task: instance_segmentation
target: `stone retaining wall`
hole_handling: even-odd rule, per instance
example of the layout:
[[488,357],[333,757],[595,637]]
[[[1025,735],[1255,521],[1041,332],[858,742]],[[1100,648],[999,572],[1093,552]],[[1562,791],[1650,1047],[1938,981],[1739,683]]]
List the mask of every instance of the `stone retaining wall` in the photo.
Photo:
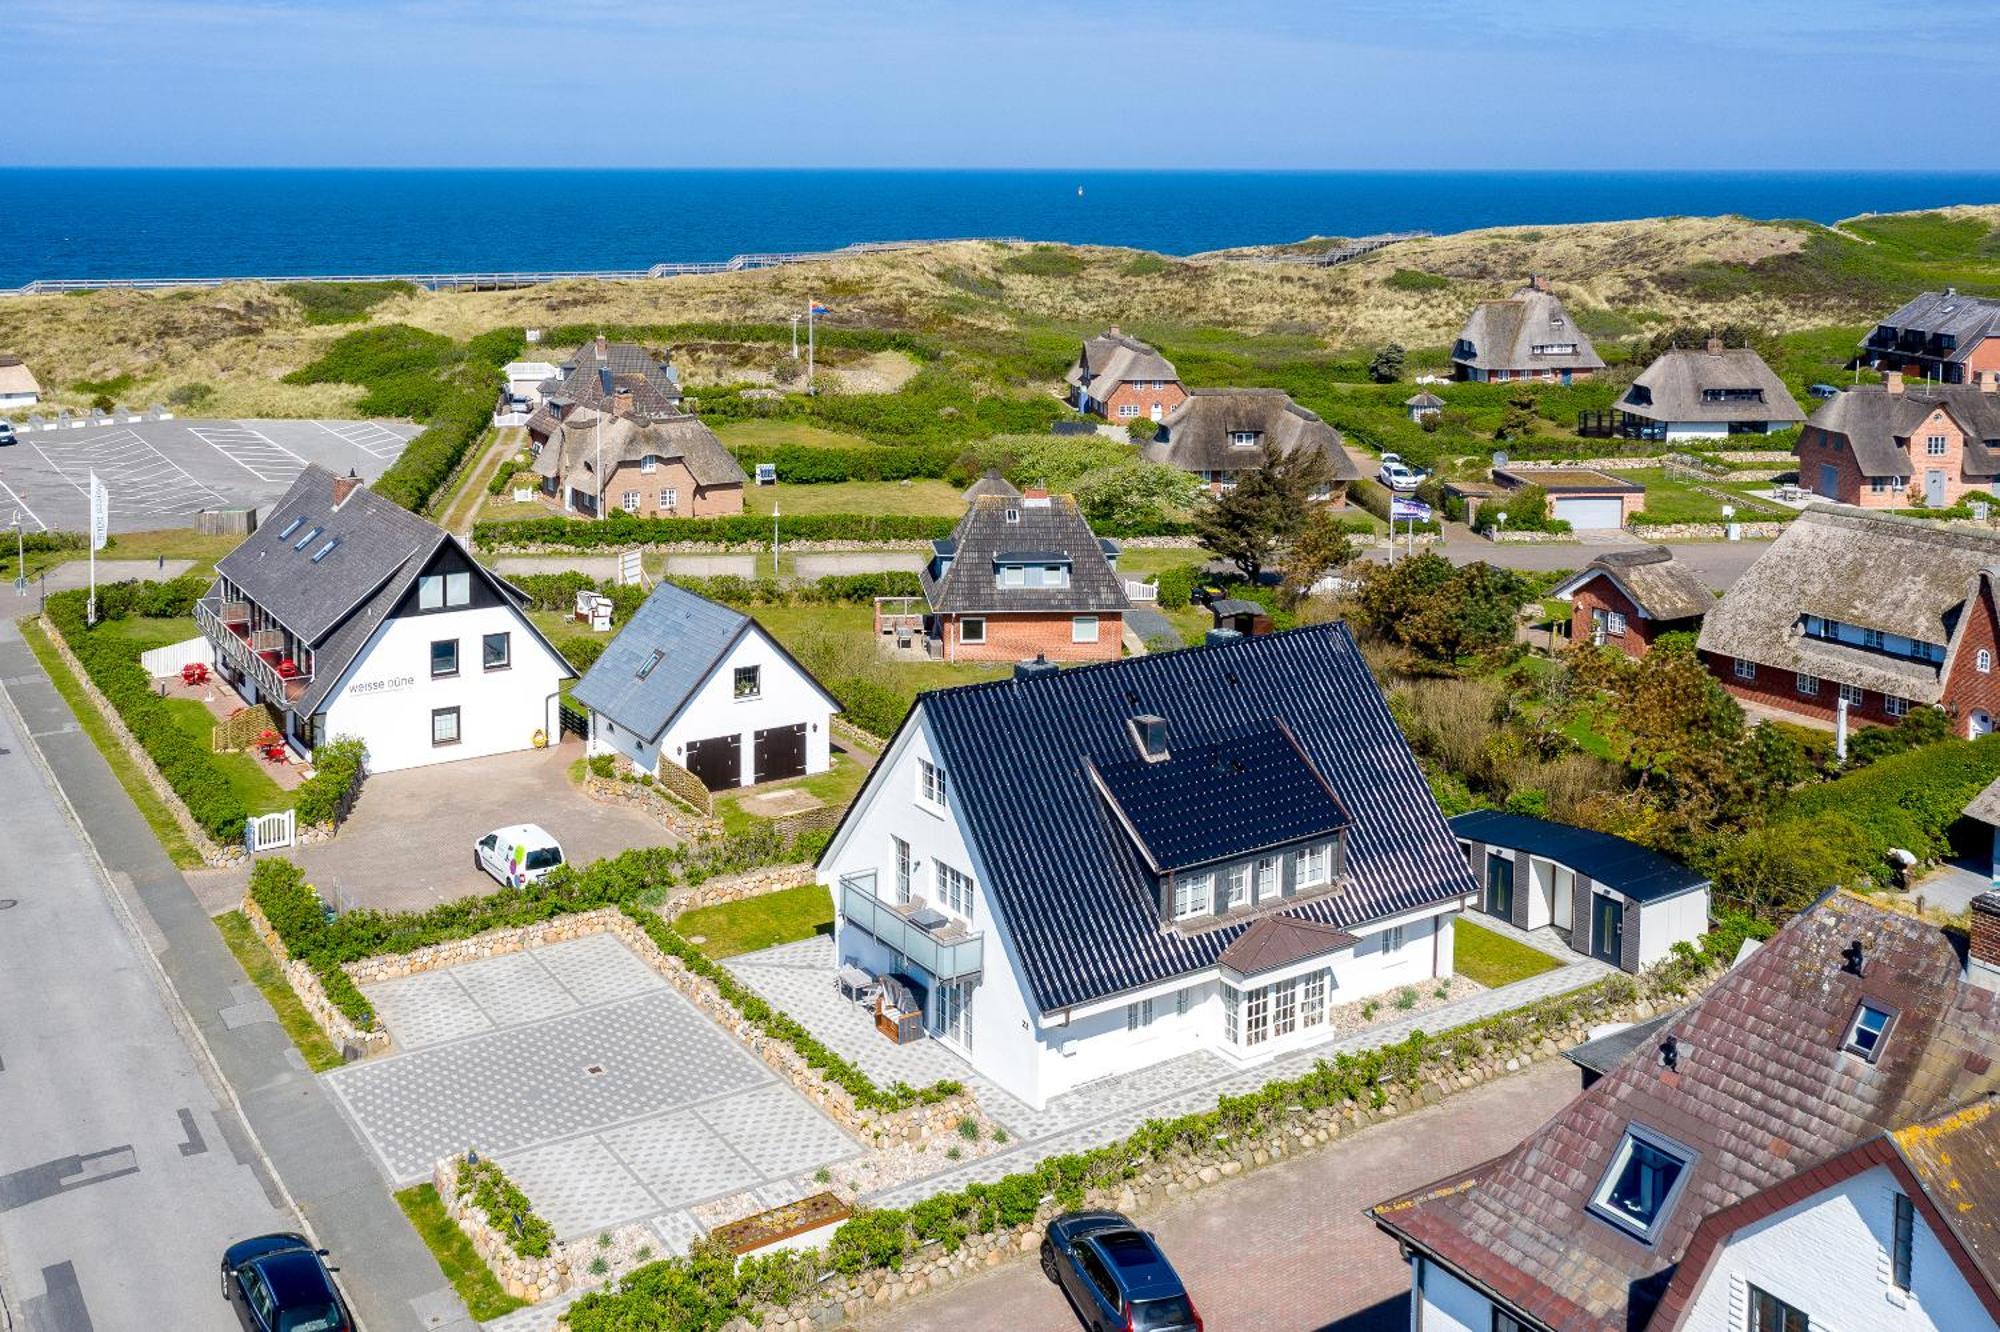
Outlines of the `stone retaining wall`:
[[[1703,540],[1724,540],[1728,538],[1729,524],[1717,523],[1635,524],[1628,531],[1642,540],[1654,543]],[[1783,533],[1788,523],[1780,521],[1745,521],[1735,524],[1743,540],[1773,540]]]
[[1579,539],[1574,532],[1550,532],[1484,528],[1479,530],[1480,535],[1497,544],[1577,544]]
[[669,795],[663,786],[618,778],[604,778],[586,769],[582,788],[588,797],[602,803],[631,805],[655,818],[677,836],[689,841],[698,841],[721,835],[723,828],[720,820],[708,814],[698,813]]
[[128,751],[146,782],[162,800],[183,833],[209,866],[226,867],[248,859],[247,853],[241,845],[223,845],[216,843],[195,820],[117,711],[94,683],[53,622],[44,616],[41,623],[47,637],[94,707],[102,717],[119,743]]
[[246,893],[241,908],[256,932],[276,959],[287,982],[318,1026],[349,1060],[384,1053],[390,1048],[391,1040],[387,1032],[379,1028],[366,1030],[359,1027],[331,1001],[315,971],[304,961],[293,958],[255,900]]
[[831,718],[831,731],[834,736],[872,753],[879,753],[886,748],[887,741],[864,730],[837,714]]
[[[659,1238],[644,1224],[628,1224],[605,1233],[609,1241],[555,1241],[548,1256],[537,1258],[516,1255],[509,1240],[469,1198],[459,1198],[457,1184],[463,1156],[451,1156],[435,1164],[432,1181],[446,1213],[467,1236],[475,1251],[510,1296],[536,1304],[562,1292],[604,1285],[651,1257]],[[591,1269],[601,1261],[605,1270],[596,1274]]]

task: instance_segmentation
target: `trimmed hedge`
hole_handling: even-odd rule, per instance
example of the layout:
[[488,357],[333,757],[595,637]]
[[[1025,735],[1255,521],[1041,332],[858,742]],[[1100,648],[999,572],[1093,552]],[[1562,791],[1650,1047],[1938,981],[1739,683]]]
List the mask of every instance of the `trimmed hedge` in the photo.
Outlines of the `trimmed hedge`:
[[[766,545],[772,540],[773,520],[754,515],[707,518],[645,518],[618,512],[596,522],[554,516],[476,523],[474,530],[475,545],[490,550],[536,545],[586,549],[682,543],[729,545]],[[880,514],[807,514],[779,516],[776,531],[781,543],[852,541],[920,543],[949,537],[957,524],[956,518]],[[1188,537],[1196,532],[1191,521],[1163,520],[1097,525],[1096,535],[1118,539],[1141,537]]]
[[[869,604],[878,596],[921,596],[919,575],[904,570],[886,572],[826,576],[802,585],[769,578],[748,579],[729,575],[706,577],[669,577],[666,581],[711,600],[734,606],[763,605],[791,606],[810,605]],[[597,580],[578,572],[517,575],[509,580],[529,596],[531,609],[568,613],[574,606],[578,591],[594,590],[612,597],[614,618],[623,622],[646,600],[646,589]]]
[[1949,850],[1947,833],[1971,798],[2000,775],[2000,735],[1989,735],[1976,740],[1949,740],[1886,757],[1852,773],[1799,791],[1781,806],[1772,822],[1810,821],[1839,816],[1859,828],[1883,861],[1890,847],[1901,847],[1925,859],[1940,857]]
[[335,821],[341,802],[350,788],[359,780],[366,752],[364,742],[353,736],[342,736],[316,747],[312,757],[314,774],[297,789],[295,806],[297,819],[309,825]]
[[754,463],[774,463],[779,481],[795,485],[838,483],[852,481],[899,481],[909,479],[942,479],[951,474],[964,449],[955,445],[932,445],[911,447],[873,446],[865,448],[846,448],[782,445],[774,447],[740,446],[732,451],[750,472]]
[[[86,625],[88,593],[80,589],[50,594],[44,611],[93,682],[110,703],[198,825],[217,842],[232,842],[241,837],[248,811],[207,748],[174,724],[139,660],[142,648],[127,639],[99,634]],[[188,617],[207,586],[202,579],[186,578],[164,583],[125,582],[99,587],[98,606],[101,623],[136,615],[161,618]]]

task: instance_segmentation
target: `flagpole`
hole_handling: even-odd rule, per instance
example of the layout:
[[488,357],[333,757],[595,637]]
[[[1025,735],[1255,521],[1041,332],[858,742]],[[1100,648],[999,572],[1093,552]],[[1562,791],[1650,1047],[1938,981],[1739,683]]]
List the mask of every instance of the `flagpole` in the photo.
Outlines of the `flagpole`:
[[602,520],[605,492],[602,465],[602,428],[604,408],[601,404],[596,414],[595,436],[594,519]]
[[808,374],[807,391],[810,396],[814,391],[813,384],[815,373],[814,311],[816,307],[816,299],[809,298],[807,317],[808,337]]

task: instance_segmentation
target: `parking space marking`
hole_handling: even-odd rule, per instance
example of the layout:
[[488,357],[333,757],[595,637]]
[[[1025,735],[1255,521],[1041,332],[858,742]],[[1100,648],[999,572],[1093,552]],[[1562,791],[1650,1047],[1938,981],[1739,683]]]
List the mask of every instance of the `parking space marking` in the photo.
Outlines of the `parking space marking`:
[[7,502],[19,510],[28,520],[34,522],[36,530],[45,532],[49,530],[47,525],[4,479],[0,479],[0,492],[4,492]]
[[263,482],[289,486],[307,467],[307,460],[278,444],[259,431],[238,422],[231,425],[201,428],[189,427],[191,433]]
[[183,515],[206,507],[229,504],[225,496],[201,482],[129,428],[120,428],[77,440],[34,444],[35,450],[54,471],[82,495],[88,496],[88,476],[93,472],[108,486],[112,513],[143,515]]
[[316,420],[317,425],[353,447],[377,459],[385,459],[395,457],[408,442],[406,438],[374,422],[369,421],[343,422],[336,425]]

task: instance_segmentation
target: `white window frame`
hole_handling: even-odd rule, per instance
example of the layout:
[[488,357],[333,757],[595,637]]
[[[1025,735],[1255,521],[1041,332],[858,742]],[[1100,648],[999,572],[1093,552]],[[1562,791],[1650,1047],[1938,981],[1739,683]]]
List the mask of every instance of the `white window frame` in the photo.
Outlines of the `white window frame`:
[[1229,445],[1233,448],[1252,448],[1257,447],[1260,441],[1260,432],[1254,431],[1230,431],[1228,437]]
[[1858,708],[1864,705],[1866,694],[1864,690],[1857,686],[1850,684],[1842,683],[1839,687],[1839,697],[1848,703],[1851,708]]
[[1907,698],[1885,694],[1883,698],[1884,711],[1886,715],[1899,718],[1906,716],[1910,712],[1911,703]]
[[934,886],[937,897],[936,904],[952,911],[969,924],[974,921],[974,886],[971,876],[939,859],[933,859]]
[[1214,877],[1212,873],[1177,876],[1175,882],[1174,916],[1177,921],[1211,914]]
[[1947,455],[1948,440],[1945,435],[1929,435],[1926,439],[1926,456],[1935,457],[1942,457]]
[[[1842,1049],[1870,1063],[1877,1063],[1890,1037],[1896,1018],[1895,1011],[1864,1000],[1858,1004],[1842,1041]],[[1872,1033],[1872,1041],[1864,1042],[1861,1038],[1864,1031],[1864,1021],[1871,1014],[1881,1019],[1880,1024]]]
[[733,699],[738,702],[761,700],[761,665],[754,664],[733,668],[732,679]]
[[1297,1013],[1298,987],[1295,979],[1286,979],[1275,983],[1270,987],[1273,993],[1272,1008],[1272,1038],[1276,1040],[1290,1035],[1297,1030]]
[[1979,648],[1975,655],[1975,670],[1981,673],[1991,673],[1993,665],[1993,659],[1992,652],[1986,648]]
[[1098,617],[1094,615],[1071,617],[1072,643],[1098,643],[1100,635],[1100,629]]
[[948,777],[946,771],[939,765],[920,755],[917,759],[917,782],[916,799],[921,806],[941,812],[946,808],[948,796]]
[[1614,637],[1625,637],[1628,629],[1628,624],[1625,614],[1614,611],[1606,611],[1605,628],[1608,635]]
[[1026,573],[1025,566],[1007,565],[1000,570],[1000,585],[1004,587],[1015,588],[1026,586]]
[[1244,998],[1242,1044],[1246,1047],[1262,1044],[1270,1038],[1270,988],[1266,986],[1247,991]]
[[1736,680],[1753,681],[1756,677],[1756,662],[1741,657],[1733,659],[1733,672]]
[[1235,987],[1224,984],[1221,988],[1225,1042],[1233,1046],[1241,1044],[1242,995]]
[[958,636],[960,644],[975,645],[984,645],[987,640],[987,622],[984,616],[966,616],[959,619],[958,626]]
[[660,489],[659,496],[659,505],[663,510],[672,511],[678,509],[678,488],[668,487]]
[[1262,903],[1282,896],[1283,881],[1280,857],[1275,856],[1261,856],[1255,862],[1255,902]]
[[1300,889],[1321,887],[1330,881],[1331,848],[1326,843],[1301,849],[1295,856],[1295,885]]
[[1399,924],[1389,927],[1381,932],[1383,954],[1390,958],[1392,964],[1398,964],[1407,961],[1406,957],[1391,955],[1400,955],[1403,951],[1407,938],[1405,925]]
[[1817,676],[1803,672],[1797,672],[1795,678],[1795,692],[1801,696],[1808,697],[1816,697],[1820,691],[1820,680]]
[[1118,415],[1122,418],[1136,418],[1139,413],[1139,406],[1135,403],[1125,403],[1118,406]]
[[1320,970],[1309,973],[1300,979],[1299,1014],[1299,1026],[1303,1028],[1320,1026],[1325,1020],[1327,1005],[1327,971]]
[[659,460],[658,456],[650,453],[642,456],[639,469],[642,474],[648,474],[657,470]]
[[1184,987],[1176,991],[1175,998],[1175,1011],[1177,1017],[1185,1017],[1191,1008],[1192,1002],[1192,987]]
[[1126,1005],[1126,1028],[1128,1032],[1144,1030],[1152,1025],[1155,1017],[1155,1005],[1152,996],[1131,1002]]
[[901,837],[892,837],[896,882],[896,903],[907,906],[912,900],[912,887],[914,875],[914,863],[911,845]]
[[1225,903],[1228,909],[1235,909],[1248,904],[1250,900],[1250,867],[1246,862],[1231,865],[1223,872],[1226,896]]
[[[1697,1153],[1671,1139],[1637,1124],[1629,1124],[1591,1197],[1589,1211],[1610,1222],[1622,1232],[1649,1245],[1657,1239],[1694,1170]],[[1663,1197],[1657,1200],[1650,1217],[1643,1223],[1619,1210],[1610,1201],[1610,1193],[1630,1161],[1636,1143],[1678,1162],[1680,1169]]]
[[642,502],[642,492],[636,489],[621,492],[621,508],[627,512],[637,512]]

